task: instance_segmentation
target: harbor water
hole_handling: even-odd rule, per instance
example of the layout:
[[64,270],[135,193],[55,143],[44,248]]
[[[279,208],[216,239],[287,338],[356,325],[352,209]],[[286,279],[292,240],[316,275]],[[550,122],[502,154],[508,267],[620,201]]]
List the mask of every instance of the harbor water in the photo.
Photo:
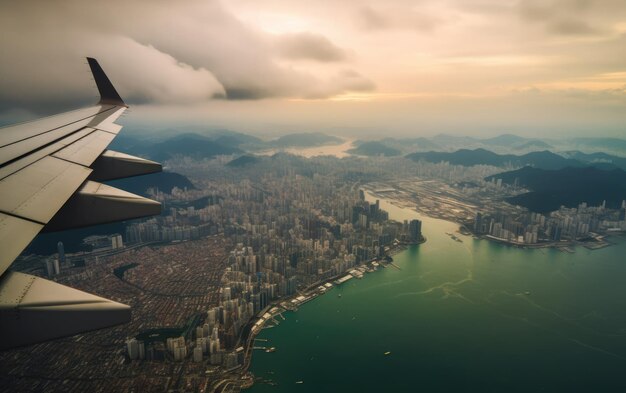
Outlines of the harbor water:
[[[552,249],[522,249],[457,234],[457,224],[421,216],[427,243],[409,248],[393,257],[400,270],[389,267],[343,283],[314,300],[301,306],[297,312],[286,312],[278,327],[264,329],[259,338],[268,340],[266,345],[277,348],[274,352],[255,351],[250,369],[260,380],[249,390],[253,393],[270,392],[614,392],[626,392],[626,238],[611,237],[612,246],[592,251],[578,246],[572,254]],[[396,221],[418,217],[417,213],[391,205],[381,199],[381,205]],[[454,241],[446,232],[456,234],[463,242]]]

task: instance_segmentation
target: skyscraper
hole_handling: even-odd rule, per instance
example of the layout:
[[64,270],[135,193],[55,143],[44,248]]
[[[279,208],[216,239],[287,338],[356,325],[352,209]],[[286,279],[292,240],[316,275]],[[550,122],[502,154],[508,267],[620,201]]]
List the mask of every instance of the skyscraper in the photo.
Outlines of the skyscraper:
[[422,238],[421,229],[422,223],[420,220],[415,219],[410,221],[409,226],[409,241],[413,243],[421,242]]
[[64,244],[60,241],[57,243],[58,259],[61,264],[65,264],[66,260],[64,249]]

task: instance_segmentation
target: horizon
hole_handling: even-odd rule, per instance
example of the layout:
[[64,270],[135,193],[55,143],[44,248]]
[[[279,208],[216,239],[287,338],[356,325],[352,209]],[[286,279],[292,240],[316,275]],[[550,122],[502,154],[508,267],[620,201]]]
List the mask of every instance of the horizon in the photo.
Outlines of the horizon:
[[149,128],[157,124],[161,126],[222,128],[254,135],[318,132],[341,136],[431,136],[442,133],[484,138],[509,133],[531,138],[542,137],[557,138],[590,136],[623,137],[626,120],[626,73],[623,49],[626,39],[626,4],[618,1],[564,0],[546,1],[423,1],[417,6],[410,2],[355,1],[341,4],[322,2],[311,5],[275,0],[260,2],[238,1],[190,1],[183,3],[158,2],[125,4],[123,15],[116,11],[121,3],[87,4],[66,0],[60,3],[13,3],[1,15],[1,46],[7,55],[0,59],[5,78],[0,79],[0,124],[9,124],[95,103],[96,99],[84,57],[96,56],[133,110],[123,121],[130,126]]

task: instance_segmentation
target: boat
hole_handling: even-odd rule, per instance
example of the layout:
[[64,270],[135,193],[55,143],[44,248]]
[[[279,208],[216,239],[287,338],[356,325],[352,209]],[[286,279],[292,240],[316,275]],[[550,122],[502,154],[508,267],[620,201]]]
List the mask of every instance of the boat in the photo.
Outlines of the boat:
[[305,382],[301,381],[297,381],[294,383],[298,384],[302,384]]
[[343,296],[342,295],[341,293],[339,294],[338,295],[339,298]]
[[388,351],[383,354],[386,356],[387,356],[391,354],[391,353],[392,352]]
[[270,347],[264,350],[266,351],[264,352],[268,353],[275,352],[276,350],[276,348],[274,347]]
[[525,291],[524,293],[525,295],[529,295],[532,293],[529,291]]

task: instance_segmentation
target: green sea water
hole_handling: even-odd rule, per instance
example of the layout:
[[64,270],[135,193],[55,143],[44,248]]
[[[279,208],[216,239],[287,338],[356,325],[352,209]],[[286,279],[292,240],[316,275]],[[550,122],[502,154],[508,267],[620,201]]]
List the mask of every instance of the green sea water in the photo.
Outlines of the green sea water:
[[[449,222],[422,217],[427,242],[393,256],[401,270],[389,267],[343,284],[286,316],[279,326],[264,330],[258,337],[270,341],[262,344],[278,348],[274,353],[254,352],[251,371],[257,376],[277,382],[276,386],[257,382],[249,391],[254,393],[269,392],[626,392],[626,238],[611,237],[612,246],[594,252],[578,246],[572,255],[555,250],[525,250],[460,235],[464,243],[454,242],[445,232],[455,232],[457,225]],[[400,220],[416,217],[417,213],[381,202],[381,207],[389,211],[391,218]]]

